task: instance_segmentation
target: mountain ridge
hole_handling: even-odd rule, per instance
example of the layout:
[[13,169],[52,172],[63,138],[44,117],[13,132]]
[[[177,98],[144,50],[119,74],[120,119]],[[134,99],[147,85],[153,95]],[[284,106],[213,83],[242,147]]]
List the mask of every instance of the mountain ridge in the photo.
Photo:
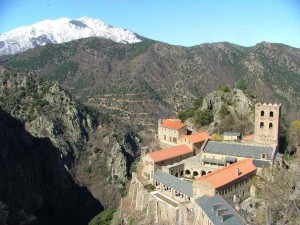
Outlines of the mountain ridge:
[[0,35],[0,55],[13,54],[48,44],[57,44],[88,37],[103,37],[121,43],[134,43],[142,41],[142,37],[126,29],[118,28],[107,24],[100,20],[87,17],[82,17],[77,19],[62,18],[55,20],[46,20],[38,22],[32,25],[19,27]]
[[284,112],[295,119],[299,114],[300,94],[298,90],[300,85],[300,50],[286,45],[263,42],[251,47],[245,47],[227,43],[204,44],[191,47],[175,46],[150,40],[132,44],[123,44],[100,38],[87,38],[57,45],[50,45],[30,50],[14,56],[0,58],[1,65],[18,70],[30,70],[34,71],[45,80],[58,81],[66,89],[90,105],[108,110],[114,114],[127,119],[136,124],[155,125],[158,118],[174,116],[179,111],[189,106],[193,100],[199,96],[213,91],[225,84],[232,88],[236,87],[244,89],[258,101],[283,103]]

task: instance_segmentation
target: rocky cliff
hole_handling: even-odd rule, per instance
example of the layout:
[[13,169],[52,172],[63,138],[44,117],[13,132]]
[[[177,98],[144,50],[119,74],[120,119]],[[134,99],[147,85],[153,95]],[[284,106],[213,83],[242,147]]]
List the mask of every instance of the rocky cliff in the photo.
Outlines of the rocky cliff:
[[0,224],[86,224],[95,214],[101,210],[102,206],[90,193],[86,188],[79,187],[73,180],[65,168],[64,163],[61,159],[60,152],[51,142],[49,138],[36,138],[26,131],[24,125],[19,121],[0,109],[0,191]]
[[30,73],[25,73],[15,72],[2,68],[0,76],[1,80],[0,85],[0,92],[1,106],[17,118],[25,122],[27,130],[33,135],[37,137],[49,137],[53,144],[60,149],[67,165],[70,168],[73,158],[79,155],[80,151],[83,151],[84,147],[89,135],[93,130],[96,125],[96,118],[89,114],[87,109],[72,98],[70,94],[61,89],[57,83],[53,82],[41,82],[39,78]]
[[78,163],[76,176],[80,183],[89,188],[95,197],[100,200],[106,208],[116,207],[119,203],[120,198],[126,194],[126,185],[131,175],[130,167],[139,153],[139,138],[133,133],[123,128],[120,121],[119,124],[119,130],[114,129],[108,125],[99,126],[95,132],[91,136],[86,149]]
[[36,137],[43,138],[47,137],[58,150],[61,158],[69,172],[75,179],[78,184],[86,186],[92,193],[104,206],[115,207],[120,199],[121,194],[125,192],[125,184],[130,176],[130,167],[137,155],[139,140],[127,125],[122,125],[122,121],[116,121],[107,114],[95,109],[89,108],[72,97],[69,93],[65,91],[55,82],[42,81],[32,73],[28,72],[18,72],[9,70],[5,68],[0,68],[0,105],[9,113],[24,122],[26,130]]

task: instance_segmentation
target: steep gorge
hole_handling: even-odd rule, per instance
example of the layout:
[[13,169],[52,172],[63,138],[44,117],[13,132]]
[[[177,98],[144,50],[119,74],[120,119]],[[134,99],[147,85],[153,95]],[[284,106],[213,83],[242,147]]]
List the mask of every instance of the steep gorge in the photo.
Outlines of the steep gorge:
[[1,145],[0,150],[0,206],[0,224],[85,224],[96,214],[102,209],[101,205],[90,193],[86,188],[77,185],[65,168],[60,156],[60,151],[54,147],[48,138],[36,138],[26,131],[24,125],[18,120],[12,117],[7,113],[0,109],[0,141]]
[[107,114],[103,113],[99,110],[87,107],[79,101],[73,98],[71,94],[65,91],[55,82],[44,82],[32,73],[20,72],[11,71],[5,68],[0,68],[0,106],[9,113],[23,122],[26,130],[32,135],[38,138],[48,138],[56,148],[59,155],[59,159],[69,173],[78,184],[87,187],[97,200],[106,207],[115,207],[125,189],[125,184],[128,180],[130,176],[130,167],[137,155],[139,140],[127,125],[112,118]]

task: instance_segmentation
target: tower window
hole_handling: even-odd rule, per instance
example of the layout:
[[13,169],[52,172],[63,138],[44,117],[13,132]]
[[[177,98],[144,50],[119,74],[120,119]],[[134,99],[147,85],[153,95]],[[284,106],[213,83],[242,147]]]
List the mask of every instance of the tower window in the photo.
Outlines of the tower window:
[[260,122],[260,128],[263,128],[264,127],[264,123],[262,122]]
[[274,115],[273,111],[270,111],[270,117],[273,117]]
[[261,111],[261,116],[264,116],[264,111]]
[[271,123],[269,123],[269,129],[272,129],[273,128],[273,124]]

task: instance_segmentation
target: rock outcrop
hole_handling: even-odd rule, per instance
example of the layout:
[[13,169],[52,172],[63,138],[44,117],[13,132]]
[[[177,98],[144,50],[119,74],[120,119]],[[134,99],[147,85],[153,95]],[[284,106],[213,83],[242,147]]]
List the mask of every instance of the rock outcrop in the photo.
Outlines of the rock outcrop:
[[209,109],[213,110],[214,114],[220,114],[220,112],[221,108],[224,103],[227,104],[229,110],[233,113],[240,115],[246,115],[251,113],[253,108],[253,104],[252,103],[246,95],[241,90],[237,89],[233,89],[232,91],[229,90],[228,92],[220,91],[216,91],[209,94],[204,97],[202,105],[202,109]]
[[[209,134],[215,131],[234,131],[230,126],[227,126],[227,130],[220,129],[220,125],[226,121],[223,120],[230,116],[231,121],[232,125],[234,120],[236,122],[240,121],[245,124],[249,125],[249,127],[245,127],[241,130],[235,130],[235,131],[245,133],[251,132],[253,128],[253,123],[254,115],[253,113],[254,105],[248,97],[241,90],[237,89],[225,91],[216,91],[209,94],[205,96],[203,100],[201,109],[203,110],[208,109],[213,111],[214,117],[214,121],[210,125],[208,129]],[[238,127],[237,127],[237,129],[242,129]]]

